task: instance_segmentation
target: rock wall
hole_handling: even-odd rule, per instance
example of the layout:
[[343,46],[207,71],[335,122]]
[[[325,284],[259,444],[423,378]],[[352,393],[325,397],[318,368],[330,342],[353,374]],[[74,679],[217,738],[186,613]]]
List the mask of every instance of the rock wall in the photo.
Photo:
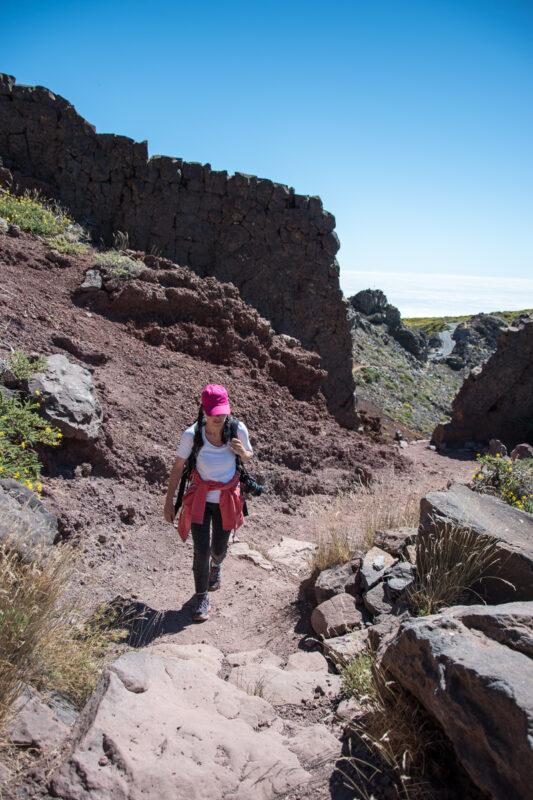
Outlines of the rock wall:
[[433,441],[440,446],[444,444],[461,445],[470,440],[482,443],[487,442],[492,438],[498,438],[511,447],[521,442],[533,443],[533,318],[517,327],[510,327],[501,331],[496,350],[483,367],[475,367],[466,379],[452,404],[453,416],[449,423],[437,426],[433,434]]
[[[322,387],[330,410],[342,424],[351,427],[357,423],[352,372],[351,337],[346,312],[346,305],[339,287],[339,269],[335,256],[339,246],[334,217],[323,209],[320,198],[298,195],[285,185],[241,173],[232,176],[204,165],[164,156],[148,157],[147,142],[137,143],[127,137],[98,133],[67,101],[44,88],[16,85],[14,78],[0,74],[0,156],[19,187],[39,185],[64,203],[76,218],[91,225],[95,235],[109,242],[114,231],[127,231],[131,246],[149,252],[153,249],[201,275],[235,283],[243,298],[269,320],[277,332],[297,337],[306,348],[317,351],[328,374]],[[10,176],[0,167],[0,182]]]

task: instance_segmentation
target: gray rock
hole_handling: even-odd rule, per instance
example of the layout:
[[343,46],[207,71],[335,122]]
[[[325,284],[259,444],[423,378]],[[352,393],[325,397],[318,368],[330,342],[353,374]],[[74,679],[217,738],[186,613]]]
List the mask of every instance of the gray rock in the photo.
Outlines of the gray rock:
[[498,439],[490,439],[489,444],[489,454],[492,456],[496,456],[507,457],[507,449],[505,445]]
[[373,587],[383,578],[385,571],[395,563],[396,559],[388,553],[378,547],[373,547],[364,555],[361,567],[361,585],[363,590],[367,590]]
[[80,286],[80,290],[83,292],[88,292],[97,291],[102,288],[102,279],[100,271],[95,269],[90,269],[85,272],[84,280]]
[[322,603],[313,610],[311,617],[311,625],[316,633],[326,638],[339,636],[363,624],[363,615],[356,605],[355,599],[350,594],[338,594]]
[[322,643],[323,649],[326,655],[335,660],[336,657],[341,657],[349,660],[361,653],[367,647],[369,628],[365,627],[360,629],[349,632],[341,636],[335,637],[331,637]]
[[533,515],[510,506],[492,496],[474,492],[461,484],[453,484],[448,491],[428,494],[421,500],[420,523],[418,545],[431,533],[443,534],[452,527],[469,528],[478,536],[498,540],[499,563],[491,571],[493,577],[484,578],[481,588],[484,599],[491,603],[511,602],[517,600],[533,600]]
[[533,446],[527,443],[521,443],[516,446],[512,451],[510,456],[512,460],[528,458],[533,458]]
[[7,222],[4,218],[0,217],[0,233],[4,234],[7,233],[9,227]]
[[396,557],[400,557],[404,551],[404,549],[407,545],[411,545],[416,541],[417,529],[415,528],[402,527],[396,529],[380,530],[376,531],[374,543],[379,548]]
[[338,594],[346,593],[356,596],[358,588],[358,573],[361,562],[360,558],[338,566],[322,571],[318,577],[314,587],[315,597],[318,604]]
[[411,563],[404,561],[396,564],[385,572],[383,583],[385,599],[392,604],[401,596],[406,589],[413,584],[416,573],[416,567]]
[[0,483],[0,541],[9,540],[24,557],[29,559],[41,557],[43,549],[52,546],[58,534],[58,521],[56,517],[47,511],[37,495],[26,487],[10,479],[2,479]]
[[349,298],[349,302],[355,310],[369,316],[384,311],[387,305],[387,299],[384,293],[380,290],[367,289],[359,292],[355,295]]
[[385,591],[385,584],[380,582],[363,594],[363,601],[367,610],[375,617],[381,614],[387,614],[391,612],[394,601],[390,601]]
[[[472,779],[493,800],[522,800],[531,795],[531,776],[533,772],[533,693],[533,660],[515,646],[518,628],[522,630],[517,639],[523,641],[525,634],[529,645],[533,631],[533,603],[501,605],[494,612],[486,607],[467,607],[428,617],[404,621],[394,638],[385,646],[381,656],[381,664],[436,717],[451,741],[459,759]],[[513,633],[506,633],[507,625]]]
[[48,357],[46,370],[33,376],[29,383],[29,390],[32,395],[39,390],[44,407],[43,414],[52,424],[58,426],[65,437],[87,441],[97,439],[103,415],[102,410],[92,380],[90,372],[86,369],[70,362],[65,356],[58,354]]

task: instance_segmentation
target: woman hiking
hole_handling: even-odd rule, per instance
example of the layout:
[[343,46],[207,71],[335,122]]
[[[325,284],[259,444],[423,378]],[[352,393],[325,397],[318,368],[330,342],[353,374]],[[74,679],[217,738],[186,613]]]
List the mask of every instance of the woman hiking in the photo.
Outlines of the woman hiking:
[[183,497],[183,504],[178,523],[178,531],[184,542],[190,529],[193,538],[194,548],[193,568],[196,596],[193,620],[197,622],[207,621],[210,609],[209,592],[217,590],[221,584],[221,565],[226,555],[230,533],[243,523],[243,504],[239,484],[239,474],[236,463],[236,455],[245,464],[253,455],[246,426],[241,422],[232,426],[237,435],[231,438],[229,421],[230,407],[226,389],[219,385],[208,385],[203,389],[197,421],[183,432],[169,480],[164,510],[166,522],[173,523],[175,514],[174,505],[174,496],[181,479],[185,464],[194,447],[197,451],[195,468],[192,474],[190,487]]

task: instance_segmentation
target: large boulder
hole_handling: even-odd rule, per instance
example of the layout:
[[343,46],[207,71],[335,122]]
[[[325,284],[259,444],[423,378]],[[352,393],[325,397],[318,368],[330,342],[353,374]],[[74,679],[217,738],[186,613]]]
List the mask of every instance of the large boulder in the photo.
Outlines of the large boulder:
[[71,362],[63,355],[57,354],[48,357],[45,371],[35,374],[29,382],[28,388],[32,396],[39,392],[43,408],[43,415],[54,425],[59,427],[65,437],[86,441],[97,439],[103,416],[102,409],[93,384],[91,374],[87,369]]
[[497,542],[499,562],[491,571],[491,576],[484,579],[480,588],[485,599],[490,603],[510,602],[514,600],[533,600],[533,515],[515,508],[492,496],[475,492],[460,484],[453,484],[448,491],[431,493],[422,498],[420,510],[420,523],[417,546],[422,546],[429,534],[445,535],[452,528],[467,528],[477,535]]
[[36,494],[26,487],[11,479],[2,479],[0,483],[0,542],[8,542],[27,558],[31,558],[33,553],[39,558],[42,551],[53,544],[58,534],[58,520],[54,515],[48,512]]
[[[224,797],[244,800],[253,797],[263,800],[283,796],[308,782],[311,774],[302,765],[326,756],[326,760],[335,758],[333,737],[324,730],[301,731],[290,739],[282,733],[283,725],[272,705],[259,695],[258,689],[245,690],[216,676],[217,659],[202,657],[201,646],[196,646],[198,653],[182,653],[180,645],[166,645],[164,652],[137,651],[125,654],[104,673],[97,689],[76,723],[72,751],[53,777],[52,789],[55,796],[72,800],[107,800],[147,798],[186,798],[193,800]],[[313,732],[319,740],[317,746],[312,747]]]
[[433,433],[433,441],[439,446],[445,445],[460,446],[469,441],[487,442],[492,438],[499,438],[509,447],[524,442],[533,444],[533,319],[524,319],[519,326],[502,330],[499,337],[497,349],[484,365],[475,367],[466,379],[452,404],[453,415],[450,422],[436,427]]
[[400,684],[417,698],[437,719],[451,741],[459,759],[472,779],[486,795],[494,800],[523,800],[531,795],[531,777],[533,773],[533,662],[531,658],[533,647],[533,603],[512,603],[493,608],[485,606],[457,607],[446,612],[428,617],[404,620],[393,638],[381,652],[381,663]]

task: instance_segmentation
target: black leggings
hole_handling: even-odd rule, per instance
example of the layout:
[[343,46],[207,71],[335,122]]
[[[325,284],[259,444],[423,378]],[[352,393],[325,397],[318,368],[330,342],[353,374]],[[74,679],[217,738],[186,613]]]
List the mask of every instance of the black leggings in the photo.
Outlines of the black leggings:
[[[222,519],[219,504],[206,502],[204,517],[202,523],[191,523],[191,529],[194,545],[193,569],[196,593],[202,593],[208,591],[210,563],[210,555],[213,564],[221,564],[226,555],[228,543],[231,530],[224,531],[222,525]],[[210,543],[210,525],[212,519],[212,539]]]

